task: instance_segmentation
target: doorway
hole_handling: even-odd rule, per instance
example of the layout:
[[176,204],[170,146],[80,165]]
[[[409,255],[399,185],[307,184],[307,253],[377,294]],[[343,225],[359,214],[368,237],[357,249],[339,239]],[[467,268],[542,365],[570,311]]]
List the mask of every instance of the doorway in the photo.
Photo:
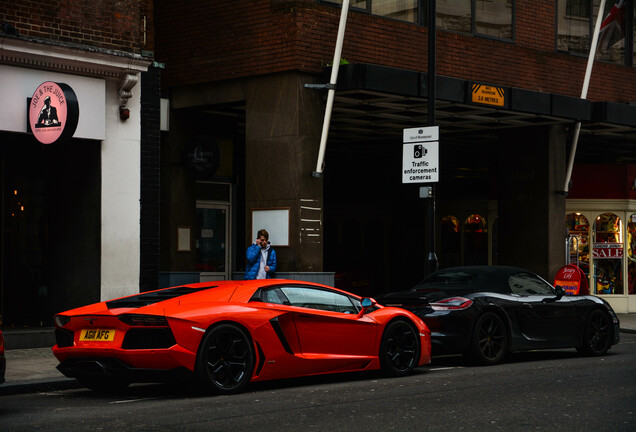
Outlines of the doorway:
[[99,301],[100,288],[101,210],[101,197],[100,142],[77,140],[43,146],[27,134],[0,133],[0,200],[2,206],[0,240],[0,315],[3,327],[52,327],[54,314],[70,308]]
[[200,282],[208,281],[231,279],[230,250],[229,235],[231,231],[230,226],[230,205],[204,201],[197,201],[196,218],[197,223],[195,235],[196,270],[200,272]]

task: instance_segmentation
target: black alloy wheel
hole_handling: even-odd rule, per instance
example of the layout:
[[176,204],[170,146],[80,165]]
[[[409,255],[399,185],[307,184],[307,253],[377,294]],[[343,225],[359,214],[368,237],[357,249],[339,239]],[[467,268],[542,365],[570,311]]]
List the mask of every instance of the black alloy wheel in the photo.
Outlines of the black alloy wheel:
[[583,331],[583,343],[581,347],[577,347],[577,351],[583,354],[591,356],[600,356],[606,354],[611,345],[612,335],[612,321],[609,315],[600,310],[596,309],[591,311],[586,321]]
[[493,365],[501,362],[506,354],[508,349],[508,339],[507,330],[503,321],[495,312],[486,312],[478,318],[471,338],[469,350],[469,357],[478,364],[485,365]]
[[380,349],[380,358],[382,370],[387,376],[394,377],[400,377],[410,374],[417,365],[419,359],[420,345],[419,335],[415,328],[409,323],[403,320],[398,320],[390,323],[385,329],[382,339]]
[[219,394],[233,394],[242,391],[250,381],[253,370],[254,358],[251,341],[246,332],[237,326],[230,324],[222,324],[212,329],[203,339],[197,357],[196,376],[198,384],[205,390],[210,390]]

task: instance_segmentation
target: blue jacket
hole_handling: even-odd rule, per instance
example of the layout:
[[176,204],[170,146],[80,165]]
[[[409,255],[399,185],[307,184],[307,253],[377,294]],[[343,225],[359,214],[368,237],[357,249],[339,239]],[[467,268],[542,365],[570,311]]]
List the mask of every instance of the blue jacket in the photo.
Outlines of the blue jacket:
[[[253,244],[247,249],[246,256],[247,263],[244,278],[246,280],[251,280],[256,279],[259,270],[261,255],[261,247],[257,244]],[[270,267],[270,271],[266,273],[266,278],[273,278],[276,270],[277,264],[276,254],[273,248],[270,246],[267,250],[267,256],[266,265]]]

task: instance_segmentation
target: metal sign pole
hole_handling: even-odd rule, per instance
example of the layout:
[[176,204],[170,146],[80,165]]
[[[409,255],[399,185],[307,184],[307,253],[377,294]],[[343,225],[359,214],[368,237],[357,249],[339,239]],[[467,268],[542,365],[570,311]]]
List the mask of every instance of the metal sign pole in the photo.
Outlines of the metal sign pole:
[[[435,121],[436,82],[436,0],[429,0],[428,15],[428,122],[429,126],[435,126]],[[432,184],[430,192],[430,200],[428,208],[427,226],[428,236],[427,276],[438,269],[438,259],[435,250],[435,220],[436,216],[435,207],[435,185]]]

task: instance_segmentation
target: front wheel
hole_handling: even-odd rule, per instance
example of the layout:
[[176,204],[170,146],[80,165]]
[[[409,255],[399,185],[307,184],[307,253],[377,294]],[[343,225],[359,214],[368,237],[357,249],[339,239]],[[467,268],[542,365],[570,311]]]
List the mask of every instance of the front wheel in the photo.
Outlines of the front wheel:
[[593,310],[589,315],[586,321],[583,331],[583,338],[581,347],[577,347],[577,351],[585,355],[592,356],[600,356],[606,354],[611,345],[612,327],[612,321],[609,315],[599,310]]
[[205,390],[209,390],[219,394],[233,394],[242,391],[250,381],[253,369],[254,359],[253,351],[250,339],[243,329],[231,324],[222,324],[212,329],[203,339],[197,356],[196,373],[197,384]]
[[470,342],[468,355],[471,360],[482,365],[493,365],[501,362],[507,352],[508,346],[508,340],[507,331],[503,321],[495,312],[486,312],[477,319]]
[[380,347],[380,358],[382,370],[387,376],[394,377],[400,377],[410,374],[417,365],[419,359],[420,345],[420,341],[417,332],[412,325],[405,321],[400,320],[392,322],[385,328]]

